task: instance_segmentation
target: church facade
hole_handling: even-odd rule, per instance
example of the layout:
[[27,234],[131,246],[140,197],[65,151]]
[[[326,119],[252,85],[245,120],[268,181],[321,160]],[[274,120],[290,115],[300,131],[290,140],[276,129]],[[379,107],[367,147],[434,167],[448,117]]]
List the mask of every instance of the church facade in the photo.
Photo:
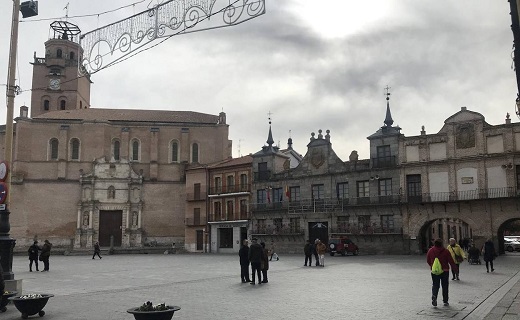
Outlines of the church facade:
[[[55,246],[89,248],[98,240],[102,246],[137,247],[149,245],[170,245],[175,241],[180,247],[184,243],[186,194],[185,189],[185,170],[189,165],[211,163],[230,157],[232,148],[225,113],[214,115],[188,111],[129,110],[90,108],[90,77],[78,77],[78,63],[81,59],[82,51],[78,44],[71,39],[58,37],[45,42],[45,57],[33,57],[33,86],[30,117],[26,107],[21,107],[20,116],[15,119],[15,128],[13,160],[11,164],[10,214],[11,234],[17,240],[18,246],[28,245],[35,239],[49,239]],[[0,147],[4,148],[5,130],[0,141]]]

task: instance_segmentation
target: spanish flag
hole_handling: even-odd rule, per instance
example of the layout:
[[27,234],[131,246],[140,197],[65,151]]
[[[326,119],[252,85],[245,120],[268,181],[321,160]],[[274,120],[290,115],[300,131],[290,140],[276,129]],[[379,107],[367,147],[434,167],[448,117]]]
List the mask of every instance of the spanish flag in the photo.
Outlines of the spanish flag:
[[285,189],[285,194],[288,199],[290,199],[290,191],[288,186],[286,184]]

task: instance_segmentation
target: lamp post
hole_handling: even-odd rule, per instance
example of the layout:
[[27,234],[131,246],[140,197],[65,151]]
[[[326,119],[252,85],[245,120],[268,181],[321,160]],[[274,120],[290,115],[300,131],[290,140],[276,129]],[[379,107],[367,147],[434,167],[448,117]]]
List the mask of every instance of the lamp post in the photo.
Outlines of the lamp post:
[[[12,271],[13,250],[16,241],[9,236],[10,227],[9,218],[9,191],[11,184],[11,176],[8,172],[7,168],[12,165],[13,153],[13,126],[14,104],[15,95],[17,94],[18,88],[15,84],[16,65],[18,34],[18,27],[20,8],[20,0],[13,0],[12,24],[11,28],[10,45],[8,68],[8,81],[6,93],[7,99],[6,126],[4,152],[4,161],[8,164],[4,166],[2,180],[6,179],[6,187],[2,187],[1,191],[5,193],[5,202],[0,200],[0,260],[3,270],[2,276],[4,280],[14,280],[14,275]],[[37,1],[27,1],[22,4],[23,17],[28,17],[37,15]]]

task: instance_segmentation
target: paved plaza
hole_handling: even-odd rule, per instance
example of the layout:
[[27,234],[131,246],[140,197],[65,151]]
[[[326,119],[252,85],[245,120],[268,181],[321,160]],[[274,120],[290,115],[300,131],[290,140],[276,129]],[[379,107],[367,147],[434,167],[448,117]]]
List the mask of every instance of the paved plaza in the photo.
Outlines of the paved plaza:
[[[255,286],[241,283],[238,255],[193,254],[160,255],[140,254],[104,256],[103,260],[92,260],[90,256],[51,256],[50,272],[28,272],[28,261],[26,257],[14,256],[13,270],[17,279],[23,279],[24,293],[50,293],[55,295],[45,308],[46,314],[43,319],[102,319],[134,319],[126,310],[150,300],[155,304],[164,302],[183,308],[172,319],[445,319],[519,319],[520,255],[512,254],[499,257],[496,261],[494,273],[486,273],[485,266],[462,264],[460,282],[450,281],[450,306],[433,308],[430,304],[431,277],[424,256],[325,256],[325,267],[303,267],[303,255],[280,255],[280,261],[270,262],[269,283]],[[21,319],[21,314],[10,304],[6,313],[0,314],[0,320]]]

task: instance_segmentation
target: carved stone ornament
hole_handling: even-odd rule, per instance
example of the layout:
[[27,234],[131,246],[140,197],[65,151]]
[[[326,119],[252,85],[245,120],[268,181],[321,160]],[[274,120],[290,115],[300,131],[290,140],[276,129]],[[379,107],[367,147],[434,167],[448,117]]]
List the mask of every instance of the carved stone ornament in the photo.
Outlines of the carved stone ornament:
[[474,126],[475,125],[467,123],[469,124],[462,124],[457,127],[456,134],[456,145],[458,149],[472,148],[475,147],[475,133]]
[[322,150],[316,150],[316,149],[312,151],[311,158],[311,163],[316,169],[320,167],[324,163],[325,159],[325,157]]
[[290,159],[288,159],[284,161],[283,168],[285,170],[289,170],[290,168]]

